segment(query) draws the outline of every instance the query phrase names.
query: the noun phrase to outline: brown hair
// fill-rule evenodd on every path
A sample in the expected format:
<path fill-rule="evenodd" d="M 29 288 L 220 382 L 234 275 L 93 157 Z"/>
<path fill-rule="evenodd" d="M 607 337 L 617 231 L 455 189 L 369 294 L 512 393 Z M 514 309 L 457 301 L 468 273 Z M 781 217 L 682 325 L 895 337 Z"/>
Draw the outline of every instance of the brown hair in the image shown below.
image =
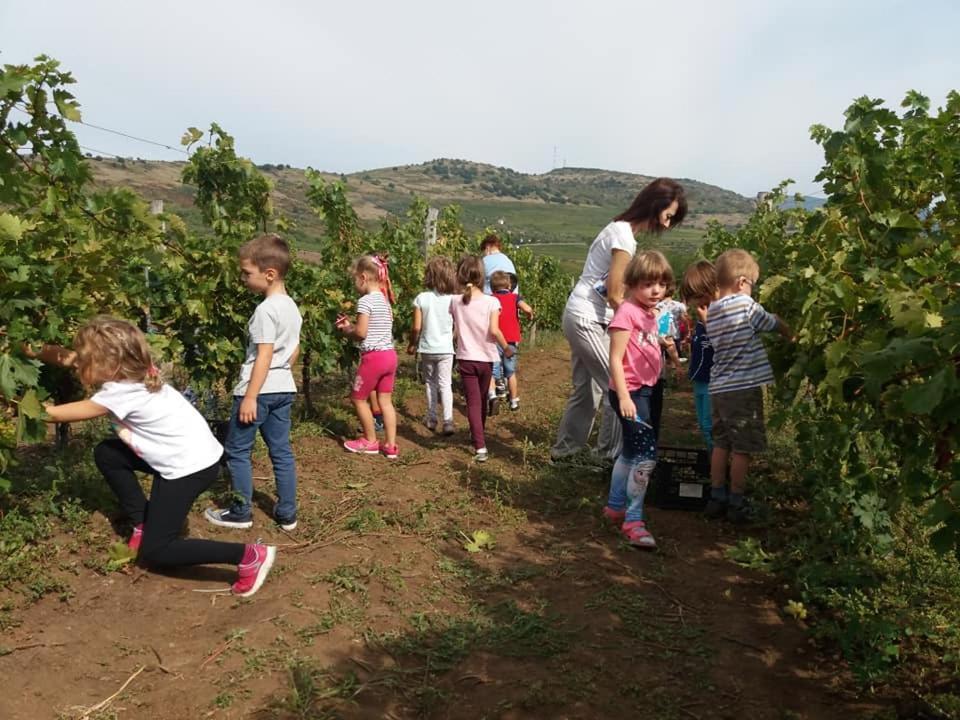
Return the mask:
<path fill-rule="evenodd" d="M 75 364 L 81 381 L 86 385 L 98 385 L 110 381 L 143 382 L 150 392 L 157 392 L 163 385 L 163 381 L 152 359 L 144 334 L 129 322 L 108 316 L 95 316 L 78 330 L 74 343 L 74 349 L 77 355 Z"/>
<path fill-rule="evenodd" d="M 484 252 L 487 248 L 492 247 L 501 248 L 501 240 L 497 235 L 493 234 L 488 234 L 482 241 L 480 245 L 480 249 Z"/>
<path fill-rule="evenodd" d="M 424 286 L 442 295 L 453 294 L 456 290 L 456 270 L 451 262 L 447 257 L 441 256 L 434 256 L 427 262 L 424 277 Z"/>
<path fill-rule="evenodd" d="M 493 272 L 490 276 L 490 286 L 492 290 L 508 290 L 512 289 L 512 279 L 509 273 L 500 270 Z"/>
<path fill-rule="evenodd" d="M 680 288 L 681 296 L 684 302 L 690 303 L 704 298 L 713 299 L 717 292 L 717 272 L 715 266 L 709 261 L 701 259 L 688 266 L 683 275 Z"/>
<path fill-rule="evenodd" d="M 741 249 L 730 249 L 721 254 L 716 261 L 717 283 L 721 288 L 729 288 L 736 284 L 737 280 L 742 276 L 754 282 L 759 278 L 759 267 L 756 261 L 749 252 Z"/>
<path fill-rule="evenodd" d="M 241 260 L 250 260 L 262 273 L 271 268 L 275 270 L 281 279 L 285 277 L 290 265 L 290 252 L 288 244 L 278 235 L 274 233 L 269 233 L 257 237 L 247 242 L 239 248 L 238 255 Z"/>
<path fill-rule="evenodd" d="M 659 280 L 669 286 L 673 286 L 674 278 L 672 269 L 666 258 L 660 251 L 648 250 L 636 254 L 627 265 L 624 275 L 624 286 L 632 289 L 645 282 L 655 282 Z"/>
<path fill-rule="evenodd" d="M 641 225 L 647 230 L 656 234 L 663 232 L 664 228 L 660 222 L 660 214 L 670 206 L 676 200 L 678 204 L 678 208 L 671 220 L 671 227 L 682 224 L 687 212 L 687 202 L 684 187 L 677 182 L 668 178 L 659 178 L 651 182 L 640 191 L 629 208 L 613 219 L 617 221 L 623 221 Z"/>
<path fill-rule="evenodd" d="M 457 267 L 457 278 L 458 282 L 463 289 L 463 305 L 469 304 L 472 296 L 472 291 L 473 287 L 478 287 L 482 289 L 484 281 L 484 267 L 483 262 L 480 257 L 472 255 L 466 255 L 460 261 Z"/>
<path fill-rule="evenodd" d="M 395 303 L 395 297 L 388 271 L 388 256 L 384 254 L 363 255 L 354 260 L 350 269 L 351 274 L 355 276 L 362 274 L 366 274 L 377 280 L 385 297 L 391 304 Z"/>

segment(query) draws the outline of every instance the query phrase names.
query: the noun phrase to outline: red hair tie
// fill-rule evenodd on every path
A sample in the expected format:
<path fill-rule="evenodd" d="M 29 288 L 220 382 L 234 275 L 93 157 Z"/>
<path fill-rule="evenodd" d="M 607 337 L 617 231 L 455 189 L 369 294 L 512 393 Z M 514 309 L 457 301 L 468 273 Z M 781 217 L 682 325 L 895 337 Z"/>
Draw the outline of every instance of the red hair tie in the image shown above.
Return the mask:
<path fill-rule="evenodd" d="M 159 377 L 159 369 L 152 363 L 147 370 L 147 377 L 154 378 Z"/>
<path fill-rule="evenodd" d="M 378 269 L 378 281 L 381 286 L 381 290 L 388 301 L 391 305 L 395 303 L 395 298 L 390 278 L 388 272 L 388 259 L 386 255 L 373 254 L 373 258 Z"/>

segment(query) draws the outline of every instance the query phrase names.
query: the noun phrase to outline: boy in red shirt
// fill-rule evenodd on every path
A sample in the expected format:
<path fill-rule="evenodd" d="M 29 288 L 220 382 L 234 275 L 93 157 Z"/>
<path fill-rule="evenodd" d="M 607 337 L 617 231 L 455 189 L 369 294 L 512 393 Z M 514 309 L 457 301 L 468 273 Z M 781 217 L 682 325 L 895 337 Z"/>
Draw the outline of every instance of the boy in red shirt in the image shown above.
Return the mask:
<path fill-rule="evenodd" d="M 490 284 L 493 296 L 501 304 L 500 327 L 508 344 L 513 347 L 514 353 L 511 358 L 506 358 L 500 349 L 500 363 L 495 364 L 493 373 L 497 386 L 506 382 L 510 409 L 514 411 L 519 409 L 518 383 L 516 373 L 518 358 L 518 348 L 521 338 L 519 315 L 521 311 L 531 320 L 533 316 L 533 309 L 517 294 L 512 291 L 512 278 L 506 271 L 496 271 L 490 275 Z M 499 398 L 495 396 L 490 399 L 489 415 L 495 415 L 498 410 Z"/>

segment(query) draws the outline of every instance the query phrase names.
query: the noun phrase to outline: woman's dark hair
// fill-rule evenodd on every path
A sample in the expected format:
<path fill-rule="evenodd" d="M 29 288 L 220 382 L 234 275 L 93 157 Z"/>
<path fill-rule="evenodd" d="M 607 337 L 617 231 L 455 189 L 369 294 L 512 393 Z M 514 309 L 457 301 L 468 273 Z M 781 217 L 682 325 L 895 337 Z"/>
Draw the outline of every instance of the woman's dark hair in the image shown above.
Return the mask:
<path fill-rule="evenodd" d="M 659 178 L 651 182 L 640 191 L 629 208 L 613 219 L 617 221 L 623 221 L 635 224 L 646 225 L 646 229 L 657 234 L 661 233 L 664 229 L 659 220 L 660 213 L 669 207 L 675 200 L 679 205 L 671 220 L 671 227 L 679 225 L 685 217 L 687 210 L 687 202 L 684 187 L 677 182 L 668 178 Z"/>

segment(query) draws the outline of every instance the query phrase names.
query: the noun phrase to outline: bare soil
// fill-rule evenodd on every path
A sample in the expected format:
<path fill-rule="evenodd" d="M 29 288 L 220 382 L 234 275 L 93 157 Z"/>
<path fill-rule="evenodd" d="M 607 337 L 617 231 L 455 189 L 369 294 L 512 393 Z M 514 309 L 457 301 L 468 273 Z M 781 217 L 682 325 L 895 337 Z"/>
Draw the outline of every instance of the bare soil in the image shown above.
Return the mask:
<path fill-rule="evenodd" d="M 547 452 L 570 384 L 567 346 L 555 341 L 545 347 L 525 349 L 520 362 L 522 410 L 493 417 L 488 423 L 490 462 L 474 464 L 460 404 L 454 438 L 435 437 L 420 422 L 424 402 L 412 379 L 401 382 L 400 462 L 345 453 L 339 443 L 353 425 L 345 399 L 321 410 L 322 421 L 302 424 L 294 431 L 300 481 L 300 528 L 286 535 L 268 521 L 272 489 L 268 460 L 257 454 L 258 502 L 254 531 L 221 530 L 203 522 L 201 501 L 190 518 L 190 535 L 248 541 L 258 536 L 279 546 L 278 565 L 260 593 L 245 601 L 220 592 L 233 580 L 233 568 L 203 567 L 162 574 L 134 567 L 106 574 L 83 563 L 118 538 L 106 516 L 94 514 L 91 546 L 71 550 L 68 536 L 59 540 L 51 561 L 62 567 L 72 590 L 59 598 L 49 595 L 18 613 L 19 625 L 3 632 L 1 718 L 38 720 L 42 718 L 600 718 L 604 717 L 805 719 L 870 717 L 879 708 L 855 698 L 842 663 L 817 653 L 804 626 L 781 611 L 786 599 L 772 577 L 736 566 L 723 551 L 748 531 L 707 521 L 699 513 L 649 510 L 649 525 L 661 547 L 656 553 L 632 550 L 599 518 L 609 478 L 596 467 L 551 467 Z M 669 442 L 696 443 L 692 396 L 682 387 L 668 392 L 665 425 Z M 495 545 L 470 554 L 463 538 L 478 530 L 488 531 Z"/>

